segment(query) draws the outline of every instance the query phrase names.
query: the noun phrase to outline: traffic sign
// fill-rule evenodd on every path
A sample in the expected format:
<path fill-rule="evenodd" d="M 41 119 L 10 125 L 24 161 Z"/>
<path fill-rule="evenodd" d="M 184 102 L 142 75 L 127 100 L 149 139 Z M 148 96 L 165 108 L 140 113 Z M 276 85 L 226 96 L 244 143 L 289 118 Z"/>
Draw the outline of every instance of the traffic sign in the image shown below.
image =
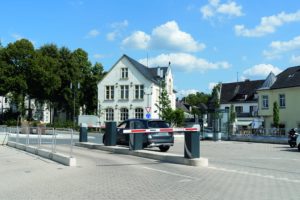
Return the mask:
<path fill-rule="evenodd" d="M 145 107 L 145 108 L 148 114 L 149 112 L 150 114 L 151 108 L 151 107 Z"/>
<path fill-rule="evenodd" d="M 151 118 L 151 114 L 149 113 L 147 113 L 146 116 L 147 119 L 150 119 Z"/>

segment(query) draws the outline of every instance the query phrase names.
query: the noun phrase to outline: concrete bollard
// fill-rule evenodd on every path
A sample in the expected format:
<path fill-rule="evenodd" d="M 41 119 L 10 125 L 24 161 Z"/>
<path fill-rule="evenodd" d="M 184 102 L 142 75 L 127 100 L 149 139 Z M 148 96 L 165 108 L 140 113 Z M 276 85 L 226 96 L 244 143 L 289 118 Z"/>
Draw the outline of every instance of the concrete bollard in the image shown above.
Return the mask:
<path fill-rule="evenodd" d="M 184 150 L 184 157 L 190 159 L 196 158 L 200 158 L 200 132 L 185 132 Z"/>
<path fill-rule="evenodd" d="M 107 146 L 115 146 L 116 144 L 117 131 L 116 122 L 106 122 L 105 129 L 105 136 L 104 145 Z"/>

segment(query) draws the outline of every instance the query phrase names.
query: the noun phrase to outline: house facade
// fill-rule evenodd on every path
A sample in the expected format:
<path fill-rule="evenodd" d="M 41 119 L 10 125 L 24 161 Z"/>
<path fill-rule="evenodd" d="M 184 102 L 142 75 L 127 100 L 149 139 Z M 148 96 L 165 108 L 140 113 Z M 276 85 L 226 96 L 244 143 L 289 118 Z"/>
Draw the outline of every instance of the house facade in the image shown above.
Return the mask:
<path fill-rule="evenodd" d="M 285 70 L 281 73 L 276 76 L 276 78 L 274 74 L 270 74 L 266 80 L 266 82 L 263 87 L 259 88 L 257 91 L 259 98 L 259 109 L 258 114 L 264 118 L 264 126 L 267 130 L 273 127 L 273 106 L 274 102 L 277 102 L 279 109 L 279 128 L 285 129 L 286 131 L 292 128 L 300 128 L 300 108 L 299 104 L 300 100 L 300 66 L 295 66 L 297 67 L 292 67 Z"/>
<path fill-rule="evenodd" d="M 113 66 L 107 74 L 98 84 L 98 112 L 102 126 L 107 121 L 113 121 L 120 122 L 129 118 L 159 118 L 159 111 L 156 105 L 159 100 L 159 96 L 162 89 L 162 83 L 165 83 L 172 109 L 175 109 L 176 105 L 176 97 L 173 88 L 173 78 L 170 66 L 164 67 L 149 68 L 126 55 L 123 55 Z"/>
<path fill-rule="evenodd" d="M 220 109 L 226 111 L 227 115 L 223 115 L 223 119 L 224 118 L 228 119 L 231 106 L 233 106 L 234 111 L 236 114 L 235 124 L 238 129 L 245 129 L 250 127 L 255 128 L 259 128 L 263 120 L 258 116 L 258 96 L 256 90 L 261 87 L 265 80 L 256 80 L 254 81 L 246 80 L 242 82 L 223 83 L 221 86 L 220 105 Z"/>

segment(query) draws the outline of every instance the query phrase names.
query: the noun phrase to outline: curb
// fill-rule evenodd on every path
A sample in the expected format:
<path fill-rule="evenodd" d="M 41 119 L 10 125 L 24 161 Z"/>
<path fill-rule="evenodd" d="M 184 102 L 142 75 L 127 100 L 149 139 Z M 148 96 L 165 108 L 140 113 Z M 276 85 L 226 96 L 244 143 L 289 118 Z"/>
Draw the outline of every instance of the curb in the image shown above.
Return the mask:
<path fill-rule="evenodd" d="M 40 156 L 44 158 L 49 159 L 67 166 L 72 166 L 70 167 L 76 166 L 76 158 L 67 156 L 63 154 L 57 153 L 53 153 L 49 150 L 44 149 L 40 149 L 36 147 L 32 146 L 27 146 L 23 144 L 18 143 L 9 141 L 6 145 L 20 150 L 26 151 L 26 152 Z"/>
<path fill-rule="evenodd" d="M 140 157 L 152 159 L 167 162 L 192 166 L 195 166 L 208 167 L 208 159 L 203 157 L 199 158 L 189 159 L 183 157 L 183 156 L 175 154 L 158 152 L 154 152 L 145 150 L 141 150 L 133 151 L 129 150 L 129 148 L 117 146 L 104 146 L 103 144 L 99 144 L 86 142 L 77 142 L 79 143 L 75 143 L 75 146 L 87 148 L 92 149 L 96 149 L 104 151 L 108 151 L 113 153 L 130 155 Z"/>

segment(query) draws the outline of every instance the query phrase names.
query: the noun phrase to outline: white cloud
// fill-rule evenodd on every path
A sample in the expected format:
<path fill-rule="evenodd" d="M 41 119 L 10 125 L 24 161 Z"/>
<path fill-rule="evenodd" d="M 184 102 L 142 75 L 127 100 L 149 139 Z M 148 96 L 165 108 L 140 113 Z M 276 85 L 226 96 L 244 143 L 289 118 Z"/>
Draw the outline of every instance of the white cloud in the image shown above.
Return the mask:
<path fill-rule="evenodd" d="M 282 70 L 277 67 L 274 66 L 270 64 L 258 64 L 248 69 L 243 72 L 243 75 L 248 76 L 260 76 L 265 77 L 271 72 L 273 72 L 275 75 L 280 73 Z"/>
<path fill-rule="evenodd" d="M 280 55 L 286 52 L 287 52 L 300 49 L 300 36 L 298 36 L 288 41 L 275 41 L 271 42 L 270 46 L 271 50 L 267 51 L 268 50 L 263 51 L 263 55 L 270 59 L 280 57 Z"/>
<path fill-rule="evenodd" d="M 141 31 L 136 31 L 130 36 L 126 38 L 122 41 L 122 45 L 128 47 L 138 49 L 147 49 L 150 40 L 150 36 L 145 33 Z"/>
<path fill-rule="evenodd" d="M 114 41 L 117 35 L 117 33 L 115 32 L 111 32 L 106 35 L 107 40 L 112 41 Z"/>
<path fill-rule="evenodd" d="M 149 58 L 148 61 L 148 66 L 167 66 L 170 61 L 171 63 L 172 68 L 176 68 L 183 71 L 192 72 L 197 71 L 202 73 L 208 70 L 217 69 L 226 69 L 230 67 L 229 63 L 225 61 L 217 62 L 213 63 L 201 58 L 198 58 L 190 54 L 182 53 L 173 53 L 169 54 L 161 54 L 155 57 Z M 140 62 L 146 65 L 147 63 L 147 58 L 139 60 Z"/>
<path fill-rule="evenodd" d="M 105 57 L 105 55 L 101 54 L 94 54 L 93 57 L 97 59 L 100 59 Z"/>
<path fill-rule="evenodd" d="M 170 21 L 157 27 L 152 30 L 151 36 L 141 31 L 136 31 L 130 36 L 124 39 L 122 43 L 124 47 L 134 48 L 139 49 L 144 49 L 148 48 L 150 49 L 167 50 L 172 51 L 195 52 L 200 51 L 206 48 L 204 44 L 198 42 L 188 33 L 181 31 L 178 25 L 175 21 Z M 139 45 L 140 41 L 143 43 Z"/>
<path fill-rule="evenodd" d="M 292 55 L 291 59 L 290 60 L 291 63 L 296 65 L 300 65 L 300 56 L 298 56 Z"/>
<path fill-rule="evenodd" d="M 93 29 L 91 30 L 87 33 L 86 38 L 92 38 L 97 37 L 100 33 L 97 29 Z"/>
<path fill-rule="evenodd" d="M 128 20 L 125 20 L 121 22 L 115 22 L 111 24 L 111 27 L 114 29 L 121 29 L 126 28 L 129 24 Z"/>
<path fill-rule="evenodd" d="M 300 9 L 298 12 L 292 13 L 287 14 L 284 12 L 279 13 L 279 14 L 266 17 L 262 17 L 261 20 L 260 24 L 253 29 L 248 29 L 243 25 L 236 25 L 235 27 L 235 31 L 236 35 L 248 37 L 260 37 L 275 32 L 277 28 L 287 23 L 300 21 Z"/>
<path fill-rule="evenodd" d="M 121 36 L 123 31 L 124 31 L 124 29 L 128 27 L 129 23 L 127 20 L 125 20 L 121 22 L 115 22 L 110 25 L 110 27 L 114 30 L 106 34 L 106 37 L 108 41 L 114 41 L 116 38 Z"/>
<path fill-rule="evenodd" d="M 234 16 L 238 17 L 243 15 L 242 8 L 242 6 L 241 5 L 237 5 L 236 2 L 232 1 L 230 1 L 227 3 L 223 3 L 223 4 L 218 0 L 209 0 L 209 2 L 208 4 L 201 7 L 200 10 L 201 13 L 203 18 L 206 19 L 213 17 L 217 15 L 223 15 L 230 16 L 228 17 Z"/>

